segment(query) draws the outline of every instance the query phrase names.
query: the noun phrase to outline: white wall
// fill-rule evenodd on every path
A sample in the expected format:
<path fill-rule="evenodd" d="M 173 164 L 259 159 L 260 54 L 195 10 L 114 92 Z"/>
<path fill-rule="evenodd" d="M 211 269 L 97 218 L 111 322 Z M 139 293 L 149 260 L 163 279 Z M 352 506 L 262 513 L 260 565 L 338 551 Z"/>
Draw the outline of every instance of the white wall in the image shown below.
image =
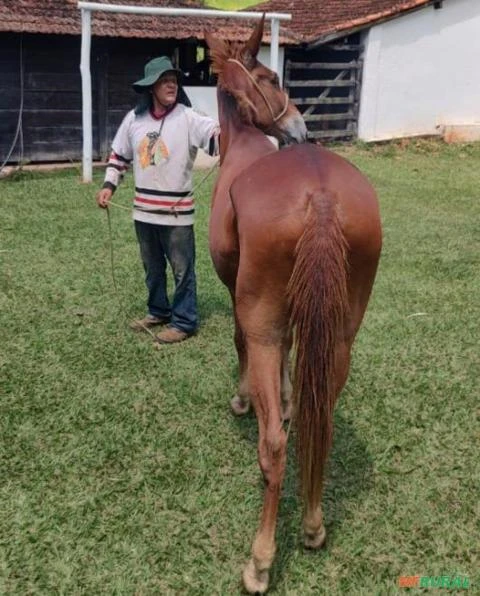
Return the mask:
<path fill-rule="evenodd" d="M 375 27 L 369 31 L 366 40 L 365 57 L 359 119 L 359 138 L 367 141 L 425 134 L 441 134 L 444 125 L 453 124 L 480 125 L 480 0 L 444 0 L 442 9 L 434 10 L 432 6 Z"/>
<path fill-rule="evenodd" d="M 218 120 L 218 111 L 216 93 L 216 87 L 190 87 L 186 86 L 185 90 L 191 101 L 194 108 L 203 113 L 217 120 Z M 262 46 L 258 57 L 259 61 L 269 68 L 270 68 L 270 46 Z M 279 57 L 278 72 L 280 80 L 284 80 L 283 79 L 284 48 L 279 48 Z"/>
<path fill-rule="evenodd" d="M 193 87 L 186 86 L 185 90 L 194 108 L 201 113 L 205 114 L 217 120 L 218 120 L 218 112 L 216 92 L 216 87 L 191 86 Z"/>

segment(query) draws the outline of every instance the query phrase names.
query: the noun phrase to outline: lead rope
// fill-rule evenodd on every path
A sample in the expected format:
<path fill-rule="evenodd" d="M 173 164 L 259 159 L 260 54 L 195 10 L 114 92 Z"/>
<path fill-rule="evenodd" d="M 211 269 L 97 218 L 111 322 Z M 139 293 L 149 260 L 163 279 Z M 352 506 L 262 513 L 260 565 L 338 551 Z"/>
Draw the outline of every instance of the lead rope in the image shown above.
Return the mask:
<path fill-rule="evenodd" d="M 207 173 L 200 181 L 192 190 L 191 195 L 193 196 L 195 193 L 203 184 L 210 176 L 213 172 L 218 166 L 218 160 L 209 170 Z M 109 200 L 109 205 L 131 212 L 131 208 L 122 205 Z M 176 218 L 178 216 L 178 212 L 176 212 L 175 208 L 177 204 L 187 197 L 181 197 L 175 201 L 170 208 L 173 212 Z"/>
<path fill-rule="evenodd" d="M 110 210 L 107 206 L 106 212 L 107 217 L 109 237 L 110 257 L 111 271 L 114 289 L 117 296 L 119 303 L 120 309 L 124 314 L 126 320 L 129 315 L 125 306 L 118 286 L 116 277 L 115 272 L 114 262 L 113 239 Z M 155 339 L 155 335 L 152 331 L 142 324 L 143 329 L 150 334 L 153 339 Z M 129 211 L 131 210 L 121 205 L 115 204 L 116 207 L 120 207 Z"/>
<path fill-rule="evenodd" d="M 214 165 L 210 168 L 208 172 L 194 188 L 192 190 L 191 195 L 192 197 L 195 193 L 209 177 L 218 166 L 218 161 L 216 161 Z M 177 204 L 179 203 L 187 197 L 181 197 L 175 201 L 170 208 L 170 209 L 173 213 L 175 217 L 178 217 L 178 213 L 175 208 L 176 208 Z"/>

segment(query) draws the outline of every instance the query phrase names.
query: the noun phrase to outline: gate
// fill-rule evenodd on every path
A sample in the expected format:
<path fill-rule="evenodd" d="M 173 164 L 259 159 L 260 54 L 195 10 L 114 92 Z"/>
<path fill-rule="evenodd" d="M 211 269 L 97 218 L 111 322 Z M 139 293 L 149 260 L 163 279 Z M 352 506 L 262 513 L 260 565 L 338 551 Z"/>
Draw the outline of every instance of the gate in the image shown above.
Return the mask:
<path fill-rule="evenodd" d="M 291 98 L 303 115 L 307 126 L 309 138 L 315 140 L 350 140 L 357 137 L 357 133 L 363 53 L 359 33 L 346 38 L 326 44 L 314 49 L 292 49 L 287 51 L 285 70 L 285 86 L 288 90 Z"/>

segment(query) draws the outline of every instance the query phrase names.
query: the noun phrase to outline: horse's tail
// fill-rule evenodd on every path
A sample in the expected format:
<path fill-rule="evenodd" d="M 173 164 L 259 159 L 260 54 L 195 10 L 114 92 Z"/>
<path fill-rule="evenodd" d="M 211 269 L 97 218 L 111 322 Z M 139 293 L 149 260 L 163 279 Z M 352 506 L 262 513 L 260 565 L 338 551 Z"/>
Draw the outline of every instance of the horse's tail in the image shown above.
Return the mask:
<path fill-rule="evenodd" d="M 337 339 L 343 332 L 344 319 L 348 309 L 346 243 L 337 214 L 336 201 L 329 194 L 312 195 L 305 229 L 297 244 L 295 262 L 288 289 L 291 312 L 291 325 L 295 328 L 296 344 L 296 355 L 293 384 L 293 395 L 297 432 L 297 453 L 300 469 L 300 478 L 304 502 L 313 507 L 317 505 L 321 497 L 324 470 L 333 434 L 333 413 L 337 391 L 334 371 L 335 367 L 335 348 Z"/>

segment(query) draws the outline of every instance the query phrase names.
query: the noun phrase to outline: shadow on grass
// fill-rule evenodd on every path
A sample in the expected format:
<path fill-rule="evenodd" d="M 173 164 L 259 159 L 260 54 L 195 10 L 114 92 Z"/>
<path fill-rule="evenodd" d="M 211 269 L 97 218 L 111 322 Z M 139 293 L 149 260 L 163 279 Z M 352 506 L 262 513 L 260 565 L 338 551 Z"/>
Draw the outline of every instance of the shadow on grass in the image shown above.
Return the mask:
<path fill-rule="evenodd" d="M 335 413 L 334 444 L 330 453 L 322 504 L 327 533 L 326 549 L 335 542 L 336 534 L 350 515 L 351 502 L 358 503 L 373 486 L 373 461 L 363 441 L 358 437 L 353 423 L 347 419 L 339 408 Z M 295 551 L 299 549 L 304 550 L 304 556 L 320 556 L 324 549 L 317 552 L 304 549 L 302 527 L 302 500 L 299 493 L 298 472 L 295 450 L 295 433 L 292 428 L 289 440 L 287 466 L 279 510 L 277 532 L 277 552 L 271 572 L 271 585 L 273 589 L 280 579 Z M 256 444 L 258 440 L 258 429 L 254 414 L 235 420 L 242 438 Z M 259 490 L 263 492 L 263 482 L 259 469 Z"/>
<path fill-rule="evenodd" d="M 206 299 L 199 300 L 199 312 L 200 320 L 204 323 L 209 320 L 213 316 L 224 316 L 231 317 L 233 322 L 232 306 L 228 296 L 218 295 L 211 294 L 206 301 Z"/>

